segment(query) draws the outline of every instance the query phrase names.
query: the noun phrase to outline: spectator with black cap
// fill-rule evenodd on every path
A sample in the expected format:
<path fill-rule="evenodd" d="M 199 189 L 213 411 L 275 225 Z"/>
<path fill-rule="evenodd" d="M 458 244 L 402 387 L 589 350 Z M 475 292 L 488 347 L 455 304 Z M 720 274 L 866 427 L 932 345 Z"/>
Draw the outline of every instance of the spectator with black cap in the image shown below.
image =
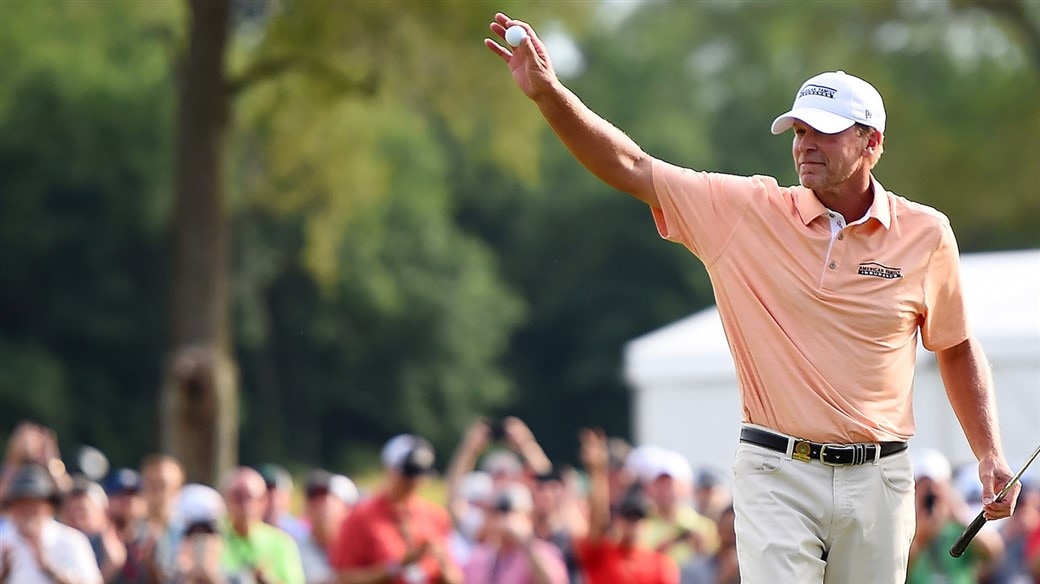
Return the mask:
<path fill-rule="evenodd" d="M 651 510 L 651 502 L 638 483 L 634 484 L 619 501 L 616 515 L 611 513 L 608 471 L 609 457 L 606 437 L 600 432 L 588 429 L 581 431 L 581 457 L 589 478 L 589 531 L 587 536 L 577 542 L 576 548 L 585 584 L 615 584 L 621 582 L 636 584 L 678 584 L 679 572 L 674 560 L 662 553 L 640 544 L 641 534 Z"/>
<path fill-rule="evenodd" d="M 341 474 L 335 474 L 322 469 L 315 469 L 308 474 L 305 483 L 305 516 L 311 526 L 305 537 L 297 539 L 307 584 L 331 584 L 336 582 L 336 576 L 329 560 L 328 549 L 337 533 L 340 526 L 358 502 L 360 497 L 358 489 L 352 480 Z"/>
<path fill-rule="evenodd" d="M 451 584 L 461 582 L 461 574 L 447 550 L 447 540 L 452 526 L 447 513 L 443 508 L 422 498 L 417 492 L 424 478 L 434 470 L 435 456 L 433 448 L 426 439 L 410 434 L 400 434 L 387 442 L 380 455 L 387 474 L 383 484 L 374 496 L 358 504 L 343 523 L 330 550 L 330 562 L 338 572 L 340 584 L 364 584 L 392 582 L 402 584 Z"/>
<path fill-rule="evenodd" d="M 132 539 L 133 533 L 145 516 L 146 512 L 145 502 L 141 494 L 141 476 L 136 470 L 124 467 L 116 469 L 107 476 L 102 484 L 109 501 L 108 514 L 113 524 L 122 535 L 125 540 Z"/>
<path fill-rule="evenodd" d="M 61 502 L 61 494 L 48 469 L 36 464 L 23 464 L 11 472 L 2 501 L 2 510 L 8 520 L 0 530 L 0 582 L 7 584 L 37 584 L 41 582 L 51 582 L 59 584 L 103 584 L 102 576 L 86 535 L 74 528 L 58 522 L 55 517 Z"/>

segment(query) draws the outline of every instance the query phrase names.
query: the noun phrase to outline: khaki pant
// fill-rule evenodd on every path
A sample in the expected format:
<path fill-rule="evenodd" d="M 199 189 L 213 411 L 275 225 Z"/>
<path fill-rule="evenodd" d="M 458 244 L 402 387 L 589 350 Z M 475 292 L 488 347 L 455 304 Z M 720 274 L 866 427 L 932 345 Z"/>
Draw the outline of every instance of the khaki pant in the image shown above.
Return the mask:
<path fill-rule="evenodd" d="M 738 556 L 742 584 L 904 584 L 906 575 L 909 547 L 915 530 L 914 483 L 910 458 L 906 451 L 857 466 L 832 467 L 815 460 L 803 463 L 781 453 L 742 442 L 735 456 L 733 489 Z"/>

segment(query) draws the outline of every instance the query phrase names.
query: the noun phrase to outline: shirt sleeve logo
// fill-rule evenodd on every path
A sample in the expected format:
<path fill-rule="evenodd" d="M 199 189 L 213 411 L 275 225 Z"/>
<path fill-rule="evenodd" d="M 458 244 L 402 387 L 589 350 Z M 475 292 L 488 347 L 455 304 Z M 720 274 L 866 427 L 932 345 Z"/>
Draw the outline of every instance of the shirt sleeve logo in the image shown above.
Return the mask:
<path fill-rule="evenodd" d="M 889 267 L 876 262 L 863 262 L 858 265 L 858 275 L 878 277 L 885 279 L 897 279 L 902 277 L 901 272 L 901 268 L 897 267 Z"/>

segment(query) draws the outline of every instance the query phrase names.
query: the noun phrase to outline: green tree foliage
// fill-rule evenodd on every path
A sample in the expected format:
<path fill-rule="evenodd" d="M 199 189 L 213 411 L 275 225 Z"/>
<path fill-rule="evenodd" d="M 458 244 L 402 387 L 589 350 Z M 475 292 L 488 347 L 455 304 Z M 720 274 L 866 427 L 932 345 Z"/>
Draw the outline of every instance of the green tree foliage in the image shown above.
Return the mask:
<path fill-rule="evenodd" d="M 126 436 L 148 437 L 154 424 L 155 361 L 165 333 L 160 300 L 165 280 L 163 238 L 168 193 L 168 125 L 171 102 L 166 51 L 153 26 L 163 19 L 163 7 L 123 4 L 5 2 L 0 8 L 0 323 L 0 437 L 24 417 L 47 422 L 67 437 L 108 446 L 115 457 L 134 451 Z"/>
<path fill-rule="evenodd" d="M 236 289 L 244 377 L 259 393 L 243 441 L 260 444 L 265 455 L 344 460 L 357 457 L 358 445 L 370 445 L 394 432 L 412 430 L 432 438 L 447 453 L 461 429 L 477 416 L 502 406 L 515 388 L 500 365 L 512 331 L 523 313 L 523 301 L 503 283 L 495 257 L 486 243 L 459 228 L 445 143 L 463 144 L 470 159 L 531 179 L 536 168 L 541 121 L 526 105 L 511 99 L 513 88 L 495 75 L 499 70 L 471 45 L 485 30 L 494 8 L 473 3 L 353 3 L 332 11 L 324 4 L 299 2 L 253 16 L 259 30 L 239 36 L 232 76 L 239 90 L 234 198 L 251 219 L 286 224 L 285 240 L 272 247 L 256 239 L 238 245 L 238 261 L 245 273 Z M 271 367 L 285 339 L 307 348 L 281 367 Z M 488 131 L 508 123 L 510 133 Z"/>

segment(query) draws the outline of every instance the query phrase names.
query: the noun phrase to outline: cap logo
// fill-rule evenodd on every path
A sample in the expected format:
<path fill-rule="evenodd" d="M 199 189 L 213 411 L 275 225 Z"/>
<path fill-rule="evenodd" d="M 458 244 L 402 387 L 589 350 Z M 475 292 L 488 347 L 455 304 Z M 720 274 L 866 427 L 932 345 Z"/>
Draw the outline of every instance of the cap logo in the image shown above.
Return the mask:
<path fill-rule="evenodd" d="M 810 84 L 804 87 L 799 93 L 798 98 L 800 98 L 811 95 L 834 99 L 837 90 L 832 88 L 820 85 Z"/>

